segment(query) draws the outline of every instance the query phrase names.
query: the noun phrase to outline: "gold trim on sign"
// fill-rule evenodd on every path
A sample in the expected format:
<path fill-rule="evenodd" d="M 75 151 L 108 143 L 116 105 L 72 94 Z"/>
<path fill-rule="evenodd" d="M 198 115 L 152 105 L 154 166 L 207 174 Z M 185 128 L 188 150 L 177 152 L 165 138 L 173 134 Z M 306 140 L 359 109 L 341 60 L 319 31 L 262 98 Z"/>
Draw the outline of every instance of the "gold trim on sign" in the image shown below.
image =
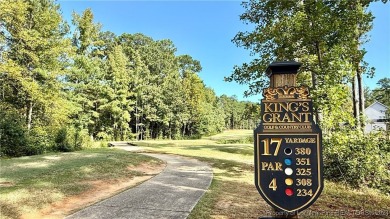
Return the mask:
<path fill-rule="evenodd" d="M 297 123 L 262 123 L 264 127 L 264 125 L 312 125 L 312 123 L 310 122 L 299 123 L 295 122 Z"/>
<path fill-rule="evenodd" d="M 284 85 L 286 86 L 278 87 L 270 87 L 263 89 L 263 96 L 266 100 L 285 99 L 308 99 L 309 93 L 309 89 L 308 87 L 303 85 L 299 87 L 294 86 L 290 86 Z"/>
<path fill-rule="evenodd" d="M 312 99 L 297 99 L 287 98 L 285 99 L 278 99 L 270 100 L 262 99 L 261 101 L 262 103 L 267 102 L 267 103 L 272 102 L 270 103 L 275 102 L 287 102 L 291 101 L 296 102 L 312 102 Z"/>
<path fill-rule="evenodd" d="M 295 132 L 306 133 L 312 131 L 312 129 L 284 129 L 280 130 L 270 129 L 266 129 L 262 132 L 267 133 L 273 133 L 278 132 L 276 133 L 285 132 L 292 132 L 297 133 Z"/>
<path fill-rule="evenodd" d="M 258 134 L 257 137 L 257 162 L 258 160 L 257 164 L 257 168 L 258 172 L 257 170 L 258 174 L 257 172 L 258 178 L 258 184 L 260 184 L 260 173 L 259 175 L 260 170 L 259 167 L 260 169 L 259 163 L 260 165 L 260 155 L 259 157 L 260 151 L 260 142 L 259 144 L 260 140 L 259 142 L 260 138 L 260 134 Z M 262 188 L 258 185 L 260 189 Z"/>
<path fill-rule="evenodd" d="M 259 153 L 260 155 L 260 145 L 259 143 L 260 135 L 282 135 L 280 134 L 257 134 L 257 160 L 257 165 L 258 185 L 257 185 L 260 189 L 262 193 L 267 199 L 269 202 L 281 209 L 287 212 L 292 212 L 297 211 L 303 208 L 309 204 L 317 195 L 322 187 L 320 176 L 321 176 L 321 172 L 320 163 L 321 165 L 320 156 L 320 144 L 319 133 L 314 134 L 310 133 L 307 133 L 307 135 L 313 135 L 317 137 L 317 150 L 318 178 L 318 188 L 315 193 L 309 201 L 308 201 L 302 206 L 298 208 L 292 210 L 288 210 L 283 208 L 276 204 L 268 198 L 269 197 L 265 194 L 260 185 L 260 171 L 259 164 L 261 163 Z M 287 135 L 303 135 L 301 134 L 284 134 Z"/>

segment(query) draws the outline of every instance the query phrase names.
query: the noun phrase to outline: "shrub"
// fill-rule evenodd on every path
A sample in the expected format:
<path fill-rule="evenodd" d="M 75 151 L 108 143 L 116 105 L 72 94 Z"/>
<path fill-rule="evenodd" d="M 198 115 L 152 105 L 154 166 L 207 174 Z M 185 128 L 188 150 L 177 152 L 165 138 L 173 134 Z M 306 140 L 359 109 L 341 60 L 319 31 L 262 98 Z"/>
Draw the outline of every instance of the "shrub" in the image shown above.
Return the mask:
<path fill-rule="evenodd" d="M 390 141 L 384 137 L 381 133 L 377 133 L 365 135 L 363 133 L 356 131 L 341 131 L 339 132 L 335 132 L 324 137 L 323 141 L 324 151 L 324 174 L 327 179 L 335 181 L 344 181 L 356 187 L 368 187 L 377 188 L 387 192 L 390 192 L 390 158 L 389 147 Z"/>
<path fill-rule="evenodd" d="M 96 137 L 98 138 L 96 139 L 103 141 L 107 141 L 112 140 L 111 136 L 105 132 L 103 131 L 102 131 L 98 133 Z"/>
<path fill-rule="evenodd" d="M 10 110 L 4 111 L 1 107 L 0 114 L 0 156 L 9 156 L 16 157 L 25 155 L 25 148 L 27 144 L 26 130 L 24 127 L 24 121 L 20 117 L 18 113 Z"/>
<path fill-rule="evenodd" d="M 92 148 L 93 146 L 93 142 L 92 138 L 88 135 L 88 131 L 85 129 L 83 129 L 78 132 L 79 133 L 78 137 L 80 142 L 80 148 Z"/>
<path fill-rule="evenodd" d="M 52 146 L 54 143 L 52 138 L 50 135 L 44 128 L 40 127 L 35 127 L 29 131 L 27 134 L 27 143 L 25 149 L 25 154 L 23 155 L 35 155 L 45 153 L 52 150 Z"/>
<path fill-rule="evenodd" d="M 30 155 L 35 155 L 44 153 L 52 149 L 53 141 L 51 136 L 47 132 L 44 128 L 38 126 L 33 128 L 29 132 L 26 128 L 26 125 L 24 120 L 17 111 L 10 108 L 5 108 L 0 107 L 0 155 L 5 156 L 16 157 Z"/>
<path fill-rule="evenodd" d="M 55 139 L 56 149 L 56 150 L 61 151 L 67 152 L 72 150 L 70 149 L 72 149 L 69 141 L 67 137 L 67 129 L 66 127 L 62 127 L 58 132 Z"/>
<path fill-rule="evenodd" d="M 72 126 L 68 126 L 70 127 L 64 127 L 59 130 L 55 138 L 55 149 L 59 151 L 65 152 L 69 152 L 73 151 L 80 150 L 84 147 L 90 147 L 92 146 L 92 142 L 89 137 L 86 131 L 77 129 Z"/>

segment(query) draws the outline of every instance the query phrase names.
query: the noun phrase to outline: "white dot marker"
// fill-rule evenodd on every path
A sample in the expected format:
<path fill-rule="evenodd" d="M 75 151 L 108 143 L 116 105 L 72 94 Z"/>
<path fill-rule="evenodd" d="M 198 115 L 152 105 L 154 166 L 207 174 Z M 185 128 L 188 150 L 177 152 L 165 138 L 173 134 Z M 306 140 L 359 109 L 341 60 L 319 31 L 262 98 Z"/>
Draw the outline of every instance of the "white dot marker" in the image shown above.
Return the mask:
<path fill-rule="evenodd" d="M 293 171 L 291 168 L 286 168 L 285 170 L 285 174 L 288 175 L 292 175 Z"/>

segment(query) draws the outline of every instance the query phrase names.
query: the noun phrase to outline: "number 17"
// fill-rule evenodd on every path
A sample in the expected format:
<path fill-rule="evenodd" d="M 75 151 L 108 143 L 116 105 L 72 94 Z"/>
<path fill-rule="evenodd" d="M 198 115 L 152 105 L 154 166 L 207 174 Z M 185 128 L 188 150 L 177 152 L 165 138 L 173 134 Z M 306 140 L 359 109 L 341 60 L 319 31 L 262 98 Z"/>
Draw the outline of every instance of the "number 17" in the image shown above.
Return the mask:
<path fill-rule="evenodd" d="M 267 138 L 261 141 L 262 142 L 264 143 L 264 153 L 261 155 L 271 155 L 269 149 L 270 145 L 274 144 L 272 143 L 277 143 L 275 151 L 273 155 L 276 156 L 277 156 L 279 150 L 282 142 L 282 138 L 271 138 L 270 142 L 269 139 L 270 138 Z"/>

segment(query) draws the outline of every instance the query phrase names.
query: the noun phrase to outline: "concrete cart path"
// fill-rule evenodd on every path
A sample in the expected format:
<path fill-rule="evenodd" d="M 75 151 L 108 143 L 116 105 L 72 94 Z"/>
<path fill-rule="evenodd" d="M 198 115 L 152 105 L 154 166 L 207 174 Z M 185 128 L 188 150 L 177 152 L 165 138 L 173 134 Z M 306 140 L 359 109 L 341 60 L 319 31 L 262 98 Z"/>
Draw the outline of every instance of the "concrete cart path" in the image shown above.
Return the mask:
<path fill-rule="evenodd" d="M 115 218 L 132 219 L 173 218 L 178 219 L 187 217 L 209 186 L 213 177 L 212 170 L 208 165 L 195 159 L 191 159 L 173 155 L 161 154 L 145 154 L 165 161 L 167 164 L 166 168 L 158 175 L 140 185 L 123 192 L 115 196 L 93 205 L 74 214 L 67 217 L 68 219 L 85 218 L 89 218 L 110 219 Z"/>

